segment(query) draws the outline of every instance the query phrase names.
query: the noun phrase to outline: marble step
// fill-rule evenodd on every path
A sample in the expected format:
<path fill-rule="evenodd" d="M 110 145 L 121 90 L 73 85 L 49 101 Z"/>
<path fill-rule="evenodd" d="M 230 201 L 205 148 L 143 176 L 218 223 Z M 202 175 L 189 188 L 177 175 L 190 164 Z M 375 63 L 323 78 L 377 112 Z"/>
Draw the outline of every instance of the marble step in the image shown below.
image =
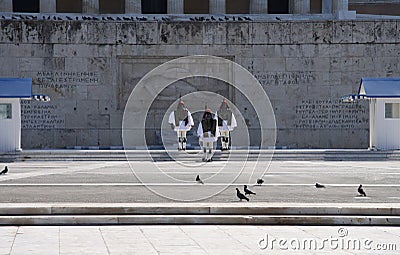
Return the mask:
<path fill-rule="evenodd" d="M 185 152 L 159 150 L 126 150 L 96 150 L 24 150 L 20 152 L 8 153 L 4 153 L 0 154 L 0 161 L 4 162 L 19 161 L 63 161 L 68 160 L 75 161 L 125 161 L 128 154 L 130 160 L 136 161 L 149 161 L 196 160 L 201 160 L 201 152 L 198 150 L 188 150 Z M 363 160 L 400 160 L 400 151 L 380 151 L 358 150 L 295 150 L 234 150 L 222 152 L 216 149 L 213 160 L 226 160 L 241 161 L 248 160 L 252 161 L 259 160 L 269 160 L 272 155 L 274 160 L 335 160 L 333 161 L 350 160 L 354 161 Z"/>

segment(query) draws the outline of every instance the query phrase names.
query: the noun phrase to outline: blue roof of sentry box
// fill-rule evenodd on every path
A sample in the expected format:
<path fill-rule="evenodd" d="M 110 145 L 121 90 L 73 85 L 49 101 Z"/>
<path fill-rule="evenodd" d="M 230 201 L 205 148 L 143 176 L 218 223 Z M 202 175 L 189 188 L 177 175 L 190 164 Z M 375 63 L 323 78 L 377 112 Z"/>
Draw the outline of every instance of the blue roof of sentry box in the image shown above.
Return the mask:
<path fill-rule="evenodd" d="M 32 96 L 32 79 L 30 78 L 0 78 L 0 98 L 31 98 Z"/>
<path fill-rule="evenodd" d="M 366 96 L 368 98 L 393 98 L 400 97 L 400 78 L 362 78 L 359 86 L 358 95 L 362 96 Z"/>

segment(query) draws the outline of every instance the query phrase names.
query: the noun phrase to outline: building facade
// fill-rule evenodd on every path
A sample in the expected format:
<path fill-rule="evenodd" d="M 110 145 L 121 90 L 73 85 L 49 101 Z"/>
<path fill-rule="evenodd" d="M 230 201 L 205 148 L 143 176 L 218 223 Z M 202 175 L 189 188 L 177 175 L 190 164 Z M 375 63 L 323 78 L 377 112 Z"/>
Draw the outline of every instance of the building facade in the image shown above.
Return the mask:
<path fill-rule="evenodd" d="M 138 1 L 134 0 L 116 1 L 86 0 L 44 0 L 32 1 L 31 9 L 21 9 L 27 1 L 1 0 L 0 41 L 1 77 L 33 78 L 33 92 L 50 95 L 52 102 L 23 101 L 21 106 L 22 120 L 22 148 L 60 148 L 80 146 L 96 148 L 114 148 L 122 146 L 121 131 L 123 111 L 127 100 L 136 83 L 149 71 L 168 60 L 189 55 L 214 55 L 232 60 L 249 70 L 259 81 L 269 96 L 275 112 L 277 129 L 277 146 L 292 148 L 367 148 L 369 137 L 368 103 L 343 104 L 339 99 L 342 95 L 356 92 L 361 77 L 391 77 L 400 76 L 400 21 L 398 17 L 378 16 L 357 14 L 351 10 L 347 1 L 295 1 L 296 5 L 289 1 L 266 1 L 256 0 L 242 1 L 240 9 L 230 1 L 209 0 L 203 6 L 197 7 L 198 1 Z M 159 147 L 162 143 L 160 136 L 160 119 L 165 115 L 168 108 L 180 95 L 203 90 L 216 92 L 234 102 L 244 117 L 250 132 L 252 145 L 257 145 L 260 136 L 258 119 L 249 101 L 244 96 L 229 85 L 217 80 L 202 78 L 190 78 L 173 84 L 163 91 L 154 103 L 148 114 L 146 132 L 148 143 Z M 235 8 L 242 10 L 245 14 L 228 14 L 238 12 Z"/>
<path fill-rule="evenodd" d="M 0 10 L 4 12 L 52 13 L 69 13 L 116 14 L 132 13 L 141 14 L 237 14 L 296 14 L 319 13 L 331 13 L 333 8 L 338 7 L 356 11 L 362 14 L 400 15 L 400 0 L 291 0 L 186 0 L 116 0 L 112 1 L 104 0 L 2 0 L 0 3 Z"/>

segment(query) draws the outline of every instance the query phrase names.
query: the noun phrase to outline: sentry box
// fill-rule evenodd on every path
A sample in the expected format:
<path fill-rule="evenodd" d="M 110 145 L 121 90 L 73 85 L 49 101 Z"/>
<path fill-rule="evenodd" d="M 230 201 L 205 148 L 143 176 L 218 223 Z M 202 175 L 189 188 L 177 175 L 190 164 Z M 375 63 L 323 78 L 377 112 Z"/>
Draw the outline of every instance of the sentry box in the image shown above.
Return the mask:
<path fill-rule="evenodd" d="M 21 151 L 21 111 L 20 100 L 23 99 L 27 100 L 50 101 L 50 97 L 46 95 L 32 95 L 32 78 L 0 78 L 0 152 L 4 152 Z"/>
<path fill-rule="evenodd" d="M 375 150 L 375 149 L 382 150 L 395 150 L 400 149 L 400 78 L 362 78 L 359 86 L 358 93 L 342 97 L 342 102 L 352 102 L 364 99 L 369 100 L 370 116 L 369 122 L 370 124 L 370 139 L 369 148 Z"/>

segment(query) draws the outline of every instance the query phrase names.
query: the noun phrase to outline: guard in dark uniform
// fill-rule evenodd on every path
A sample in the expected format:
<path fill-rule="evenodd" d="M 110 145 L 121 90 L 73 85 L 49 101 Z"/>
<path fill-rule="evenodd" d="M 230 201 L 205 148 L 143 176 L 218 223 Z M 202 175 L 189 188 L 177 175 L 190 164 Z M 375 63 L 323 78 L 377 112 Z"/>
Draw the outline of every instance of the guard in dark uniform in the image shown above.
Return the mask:
<path fill-rule="evenodd" d="M 201 121 L 198 127 L 197 134 L 199 137 L 200 144 L 202 148 L 203 152 L 203 161 L 210 162 L 212 159 L 212 153 L 214 142 L 216 142 L 219 136 L 218 121 L 217 116 L 208 108 L 206 108 L 205 112 Z"/>

